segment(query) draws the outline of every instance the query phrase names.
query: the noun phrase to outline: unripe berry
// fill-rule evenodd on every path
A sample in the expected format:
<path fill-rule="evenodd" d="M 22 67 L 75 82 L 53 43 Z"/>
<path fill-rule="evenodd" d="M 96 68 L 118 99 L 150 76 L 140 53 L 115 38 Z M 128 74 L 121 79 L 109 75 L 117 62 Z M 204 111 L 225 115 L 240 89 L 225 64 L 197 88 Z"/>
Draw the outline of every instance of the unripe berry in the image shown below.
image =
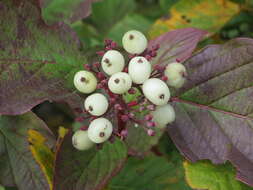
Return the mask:
<path fill-rule="evenodd" d="M 95 76 L 91 72 L 83 70 L 78 72 L 77 72 L 74 77 L 74 84 L 77 89 L 78 90 L 83 93 L 89 93 L 93 92 L 96 88 L 97 84 L 97 80 Z"/>
<path fill-rule="evenodd" d="M 72 143 L 75 148 L 79 150 L 87 150 L 91 148 L 94 144 L 88 137 L 88 135 L 87 131 L 79 130 L 77 131 L 76 131 L 72 137 Z"/>
<path fill-rule="evenodd" d="M 186 69 L 184 65 L 180 63 L 175 62 L 173 63 L 169 63 L 166 67 L 164 74 L 168 79 L 167 78 L 167 83 L 168 85 L 173 87 L 178 88 L 182 87 L 185 81 L 185 77 L 187 73 L 186 74 Z"/>
<path fill-rule="evenodd" d="M 147 40 L 145 36 L 140 32 L 135 30 L 132 30 L 125 33 L 122 39 L 123 48 L 129 53 L 134 54 L 141 54 L 147 47 Z"/>
<path fill-rule="evenodd" d="M 128 72 L 133 82 L 137 84 L 141 84 L 145 82 L 150 76 L 151 72 L 151 65 L 147 59 L 145 57 L 137 56 L 130 60 L 128 68 Z"/>
<path fill-rule="evenodd" d="M 114 50 L 108 50 L 104 55 L 102 59 L 102 63 L 101 64 L 103 69 L 106 74 L 111 75 L 115 73 L 121 72 L 123 70 L 125 63 L 123 55 L 118 51 Z"/>
<path fill-rule="evenodd" d="M 104 118 L 100 118 L 93 120 L 90 124 L 88 130 L 88 136 L 92 142 L 93 141 L 95 143 L 101 143 L 107 140 L 111 136 L 113 129 L 112 124 L 108 119 Z"/>
<path fill-rule="evenodd" d="M 161 106 L 157 106 L 155 111 L 151 112 L 152 117 L 153 115 L 153 120 L 156 124 L 156 127 L 161 128 L 165 128 L 167 124 L 172 123 L 175 119 L 175 113 L 174 108 L 169 104 L 168 104 Z"/>
<path fill-rule="evenodd" d="M 104 114 L 107 111 L 108 107 L 108 101 L 106 97 L 102 94 L 100 93 L 96 93 L 91 95 L 86 98 L 84 104 L 85 110 L 86 110 L 92 115 L 96 116 L 100 116 Z"/>
<path fill-rule="evenodd" d="M 159 79 L 155 78 L 151 78 L 147 80 L 146 80 L 143 85 L 142 88 L 144 94 L 147 99 L 151 102 L 156 105 L 166 105 L 170 98 L 170 91 L 166 83 Z"/>
<path fill-rule="evenodd" d="M 120 73 L 113 74 L 110 78 L 108 82 L 108 86 L 111 92 L 115 93 L 116 94 L 122 94 L 126 92 L 130 89 L 132 85 L 132 81 L 130 77 L 127 73 L 122 72 L 118 72 Z"/>

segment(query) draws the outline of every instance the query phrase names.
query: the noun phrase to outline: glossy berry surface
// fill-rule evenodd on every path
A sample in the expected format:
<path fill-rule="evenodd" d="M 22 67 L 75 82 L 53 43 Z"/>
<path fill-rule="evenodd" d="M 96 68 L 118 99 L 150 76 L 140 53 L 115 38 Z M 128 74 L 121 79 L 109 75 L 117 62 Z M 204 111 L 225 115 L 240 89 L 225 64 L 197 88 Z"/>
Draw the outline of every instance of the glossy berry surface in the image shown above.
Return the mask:
<path fill-rule="evenodd" d="M 74 84 L 77 90 L 83 93 L 85 93 L 87 94 L 92 92 L 95 91 L 95 90 L 97 86 L 97 80 L 93 73 L 92 73 L 88 71 L 83 70 L 78 72 L 77 72 L 74 77 Z"/>
<path fill-rule="evenodd" d="M 151 112 L 152 117 L 153 115 L 153 120 L 158 128 L 165 128 L 167 124 L 172 123 L 175 119 L 175 113 L 174 108 L 169 104 L 168 104 L 161 106 L 157 106 L 155 110 L 156 111 Z"/>
<path fill-rule="evenodd" d="M 175 62 L 173 63 L 169 63 L 166 67 L 165 72 L 164 70 L 164 74 L 167 78 L 167 81 L 166 81 L 168 85 L 173 87 L 178 88 L 182 87 L 186 79 L 185 78 L 186 74 L 187 75 L 185 66 L 184 65 L 180 63 Z"/>
<path fill-rule="evenodd" d="M 137 84 L 141 84 L 145 82 L 150 76 L 151 72 L 151 66 L 150 62 L 144 57 L 139 56 L 132 58 L 129 63 L 128 72 L 133 82 Z"/>
<path fill-rule="evenodd" d="M 107 111 L 109 104 L 107 99 L 103 94 L 99 93 L 94 93 L 86 98 L 84 104 L 85 110 L 89 112 L 91 115 L 96 116 L 100 116 L 104 114 Z"/>
<path fill-rule="evenodd" d="M 108 82 L 108 86 L 110 91 L 116 94 L 122 94 L 126 92 L 131 88 L 132 84 L 132 80 L 128 74 L 124 72 L 120 72 L 111 76 Z"/>
<path fill-rule="evenodd" d="M 125 33 L 122 39 L 123 48 L 129 53 L 134 54 L 141 54 L 147 47 L 147 40 L 145 36 L 140 32 L 136 30 L 132 30 Z"/>
<path fill-rule="evenodd" d="M 106 141 L 111 136 L 112 132 L 113 129 L 112 124 L 108 119 L 104 118 L 98 118 L 94 120 L 90 123 L 88 130 L 88 135 L 89 139 L 95 143 L 102 143 Z"/>
<path fill-rule="evenodd" d="M 122 71 L 124 67 L 125 63 L 124 57 L 123 56 L 119 51 L 113 50 L 108 50 L 104 55 L 102 59 L 101 65 L 103 70 L 106 74 L 111 75 L 118 72 Z"/>
<path fill-rule="evenodd" d="M 143 83 L 142 90 L 146 98 L 151 102 L 156 105 L 163 105 L 167 104 L 170 98 L 170 91 L 168 87 L 165 82 L 159 79 L 155 78 L 151 78 L 147 80 Z"/>
<path fill-rule="evenodd" d="M 94 144 L 88 137 L 88 133 L 87 131 L 79 130 L 77 131 L 76 131 L 72 137 L 72 143 L 75 148 L 79 150 L 87 150 L 91 148 Z"/>

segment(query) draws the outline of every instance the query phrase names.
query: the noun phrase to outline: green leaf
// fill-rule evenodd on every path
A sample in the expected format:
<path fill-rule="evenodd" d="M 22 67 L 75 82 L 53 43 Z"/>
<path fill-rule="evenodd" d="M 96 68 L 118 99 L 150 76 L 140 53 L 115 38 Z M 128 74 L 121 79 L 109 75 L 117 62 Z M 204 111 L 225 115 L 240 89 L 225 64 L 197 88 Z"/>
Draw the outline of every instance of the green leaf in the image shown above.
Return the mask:
<path fill-rule="evenodd" d="M 127 150 L 123 142 L 119 140 L 117 140 L 112 144 L 108 142 L 104 144 L 102 150 L 97 150 L 95 147 L 87 151 L 80 151 L 73 148 L 72 141 L 72 132 L 68 132 L 65 137 L 58 141 L 58 145 L 55 163 L 55 169 L 54 184 L 53 189 L 56 190 L 60 189 L 61 190 L 99 190 L 103 188 L 108 182 L 121 168 L 127 157 Z"/>
<path fill-rule="evenodd" d="M 74 31 L 75 30 L 79 38 L 83 44 L 84 48 L 88 49 L 90 47 L 102 46 L 103 44 L 103 40 L 101 35 L 97 30 L 97 29 L 90 24 L 82 21 L 78 21 L 71 25 Z"/>
<path fill-rule="evenodd" d="M 167 12 L 173 5 L 179 1 L 180 0 L 159 0 L 160 7 L 165 11 Z"/>
<path fill-rule="evenodd" d="M 75 21 L 79 20 L 88 16 L 91 12 L 91 5 L 94 0 L 70 0 L 72 1 L 66 0 L 41 0 L 40 2 L 42 9 L 42 16 L 45 21 L 47 24 L 51 24 L 56 23 L 62 21 L 69 23 L 73 23 Z"/>
<path fill-rule="evenodd" d="M 170 11 L 170 16 L 167 18 L 162 18 L 156 21 L 149 33 L 152 38 L 156 37 L 168 31 L 176 29 L 189 27 L 193 27 L 209 31 L 211 33 L 215 33 L 228 21 L 235 15 L 239 12 L 239 5 L 232 2 L 228 0 L 182 0 L 174 4 Z"/>
<path fill-rule="evenodd" d="M 159 129 L 154 129 L 156 133 L 156 135 L 154 136 L 148 136 L 147 132 L 141 126 L 136 124 L 133 124 L 128 126 L 128 136 L 126 139 L 126 143 L 129 149 L 130 154 L 135 155 L 141 155 L 145 153 L 150 150 L 151 147 L 157 144 L 164 131 L 163 131 Z"/>
<path fill-rule="evenodd" d="M 78 41 L 75 35 L 69 27 L 64 24 L 50 28 L 41 21 L 39 8 L 29 1 L 24 1 L 20 7 L 8 0 L 1 1 L 0 21 L 1 25 L 0 32 L 0 87 L 0 97 L 1 101 L 0 114 L 4 114 L 13 115 L 25 113 L 38 104 L 46 100 L 53 101 L 64 101 L 73 107 L 77 107 L 81 105 L 81 97 L 75 93 L 73 83 L 73 77 L 76 71 L 80 70 L 86 61 L 85 57 L 80 54 L 78 47 Z"/>
<path fill-rule="evenodd" d="M 249 187 L 246 185 L 240 182 L 235 179 L 235 171 L 233 167 L 228 163 L 221 165 L 214 165 L 212 164 L 208 161 L 201 161 L 196 163 L 184 162 L 184 166 L 186 175 L 186 179 L 189 184 L 192 188 L 198 189 L 219 190 L 252 190 L 253 188 Z"/>
<path fill-rule="evenodd" d="M 138 190 L 142 189 L 149 190 L 174 190 L 178 189 L 183 190 L 190 190 L 191 188 L 187 186 L 187 185 L 184 181 L 184 175 L 181 160 L 179 165 L 173 162 L 167 161 L 165 158 L 152 155 L 147 155 L 144 159 L 140 159 L 132 157 L 129 158 L 125 166 L 122 170 L 117 176 L 113 178 L 111 182 L 108 186 L 108 190 Z"/>
<path fill-rule="evenodd" d="M 111 28 L 112 26 L 126 16 L 126 15 L 134 10 L 136 6 L 136 4 L 134 0 L 129 0 L 125 1 L 119 0 L 105 0 L 103 1 L 97 2 L 92 5 L 92 12 L 91 19 L 94 24 L 102 34 L 106 34 Z"/>
<path fill-rule="evenodd" d="M 122 45 L 122 38 L 125 32 L 129 31 L 130 30 L 138 30 L 144 33 L 144 34 L 148 32 L 150 25 L 151 27 L 151 22 L 144 17 L 140 15 L 136 14 L 130 14 L 132 15 L 128 15 L 112 27 L 108 33 L 107 37 L 114 40 L 115 41 L 121 45 Z"/>
<path fill-rule="evenodd" d="M 27 138 L 29 129 L 35 130 L 42 134 L 47 140 L 46 144 L 51 147 L 55 144 L 55 140 L 50 130 L 46 126 L 36 115 L 30 112 L 23 115 L 17 116 L 0 116 L 0 141 L 2 142 L 0 148 L 0 183 L 5 185 L 12 186 L 17 186 L 19 190 L 32 190 L 37 189 L 50 190 L 49 185 L 42 169 L 33 157 L 33 155 L 30 149 L 29 143 Z M 12 183 L 11 185 L 9 179 L 6 184 L 6 177 L 8 178 L 12 177 Z M 9 176 L 2 176 L 3 172 L 6 174 L 6 169 Z"/>

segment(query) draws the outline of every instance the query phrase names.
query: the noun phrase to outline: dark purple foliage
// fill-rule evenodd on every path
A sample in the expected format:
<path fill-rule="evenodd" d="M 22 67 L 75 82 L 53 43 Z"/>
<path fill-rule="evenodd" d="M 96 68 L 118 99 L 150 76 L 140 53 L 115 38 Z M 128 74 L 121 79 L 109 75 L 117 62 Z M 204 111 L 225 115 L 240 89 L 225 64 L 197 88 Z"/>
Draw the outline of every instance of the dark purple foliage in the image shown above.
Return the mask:
<path fill-rule="evenodd" d="M 253 39 L 240 38 L 229 41 L 223 45 L 212 45 L 205 48 L 184 63 L 188 69 L 189 78 L 184 87 L 178 93 L 178 98 L 173 99 L 176 110 L 177 117 L 176 122 L 169 126 L 168 130 L 171 137 L 181 152 L 190 160 L 194 162 L 201 159 L 210 159 L 214 164 L 223 163 L 229 160 L 237 169 L 237 178 L 250 185 L 253 185 L 253 94 Z"/>

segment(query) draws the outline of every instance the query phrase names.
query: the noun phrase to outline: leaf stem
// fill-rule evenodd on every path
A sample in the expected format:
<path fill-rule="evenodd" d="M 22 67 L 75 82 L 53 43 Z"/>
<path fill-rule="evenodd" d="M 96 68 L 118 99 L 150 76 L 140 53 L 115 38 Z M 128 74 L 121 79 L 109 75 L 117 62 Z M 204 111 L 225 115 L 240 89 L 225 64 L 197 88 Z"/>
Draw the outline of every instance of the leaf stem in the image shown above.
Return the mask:
<path fill-rule="evenodd" d="M 181 99 L 177 97 L 172 97 L 170 101 L 173 102 L 183 103 L 198 107 L 199 108 L 205 110 L 217 112 L 228 115 L 239 118 L 243 119 L 252 120 L 253 120 L 253 118 L 251 118 L 247 116 L 239 114 L 232 112 L 222 110 L 206 105 L 200 104 L 186 100 Z"/>

